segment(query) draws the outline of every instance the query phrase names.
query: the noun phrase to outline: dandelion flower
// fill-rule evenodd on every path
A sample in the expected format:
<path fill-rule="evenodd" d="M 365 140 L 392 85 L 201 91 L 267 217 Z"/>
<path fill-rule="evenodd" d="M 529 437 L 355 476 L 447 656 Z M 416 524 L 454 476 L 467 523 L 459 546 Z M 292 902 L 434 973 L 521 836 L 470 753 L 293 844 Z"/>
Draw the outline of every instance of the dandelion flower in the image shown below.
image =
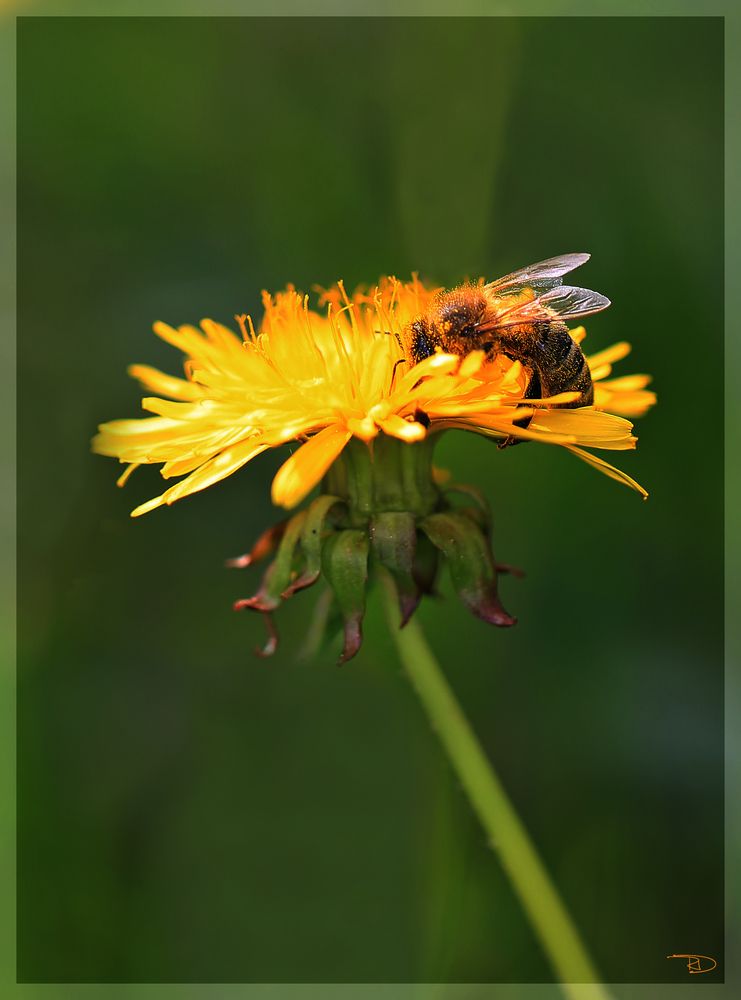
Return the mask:
<path fill-rule="evenodd" d="M 198 327 L 155 324 L 155 333 L 185 355 L 183 377 L 174 377 L 142 364 L 128 369 L 150 393 L 141 402 L 151 417 L 105 422 L 93 442 L 93 450 L 127 464 L 119 485 L 141 464 L 161 464 L 162 477 L 178 481 L 131 512 L 135 517 L 209 487 L 237 471 L 266 449 L 298 443 L 272 480 L 272 500 L 277 506 L 292 510 L 323 480 L 324 492 L 307 510 L 267 533 L 241 566 L 277 548 L 278 554 L 256 596 L 237 605 L 269 613 L 285 598 L 323 574 L 330 583 L 345 626 L 345 658 L 359 647 L 368 557 L 370 551 L 395 573 L 406 618 L 423 592 L 432 587 L 434 554 L 447 558 L 457 590 L 473 612 L 497 624 L 513 624 L 496 596 L 496 568 L 482 521 L 485 504 L 476 501 L 478 513 L 462 512 L 446 500 L 457 488 L 436 484 L 431 463 L 435 435 L 447 429 L 464 429 L 501 440 L 518 439 L 562 447 L 646 497 L 646 491 L 632 478 L 594 454 L 592 449 L 620 451 L 636 447 L 631 418 L 642 415 L 656 401 L 645 374 L 612 378 L 612 366 L 630 352 L 626 342 L 586 356 L 595 388 L 593 405 L 558 409 L 558 399 L 532 400 L 525 397 L 530 375 L 522 363 L 501 354 L 488 361 L 482 350 L 464 354 L 436 353 L 413 366 L 404 356 L 405 332 L 440 290 L 413 278 L 408 282 L 383 277 L 376 286 L 347 293 L 342 282 L 319 292 L 316 308 L 291 286 L 275 295 L 263 294 L 264 313 L 257 330 L 249 316 L 237 317 L 240 334 L 210 319 Z M 581 326 L 569 332 L 581 344 L 586 331 Z"/>
<path fill-rule="evenodd" d="M 416 278 L 406 283 L 387 277 L 373 289 L 347 296 L 341 283 L 319 296 L 320 312 L 309 308 L 308 299 L 291 288 L 274 296 L 263 294 L 264 315 L 257 332 L 248 317 L 239 317 L 242 336 L 212 320 L 203 320 L 201 328 L 155 324 L 155 333 L 185 354 L 184 377 L 172 377 L 146 365 L 132 365 L 128 371 L 155 395 L 144 396 L 141 407 L 156 417 L 106 422 L 92 444 L 95 451 L 129 464 L 122 481 L 140 464 L 162 464 L 162 478 L 186 477 L 131 512 L 134 517 L 206 488 L 232 474 L 263 451 L 293 441 L 302 442 L 276 474 L 271 494 L 278 507 L 293 508 L 316 486 L 353 436 L 367 443 L 381 433 L 411 444 L 452 426 L 500 438 L 515 437 L 568 448 L 645 495 L 645 491 L 627 475 L 586 453 L 583 449 L 628 450 L 637 444 L 629 418 L 642 415 L 656 400 L 645 375 L 608 379 L 613 365 L 631 351 L 623 342 L 587 358 L 596 387 L 594 405 L 577 409 L 539 408 L 527 429 L 517 425 L 529 376 L 521 364 L 500 356 L 487 365 L 480 351 L 463 358 L 439 353 L 412 367 L 404 364 L 400 338 L 406 326 L 427 307 L 438 289 L 426 287 Z M 584 327 L 570 331 L 576 341 L 584 340 Z"/>

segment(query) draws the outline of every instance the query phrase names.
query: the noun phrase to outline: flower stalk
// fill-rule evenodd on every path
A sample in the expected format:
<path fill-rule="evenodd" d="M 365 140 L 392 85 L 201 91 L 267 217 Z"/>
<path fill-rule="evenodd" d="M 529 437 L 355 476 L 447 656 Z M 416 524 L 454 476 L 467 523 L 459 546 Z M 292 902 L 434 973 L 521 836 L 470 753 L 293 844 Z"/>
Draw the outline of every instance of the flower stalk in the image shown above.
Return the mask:
<path fill-rule="evenodd" d="M 522 823 L 435 659 L 416 619 L 400 630 L 394 584 L 389 575 L 383 574 L 384 601 L 389 628 L 405 670 L 467 796 L 504 868 L 566 996 L 573 1000 L 610 1000 L 577 930 Z"/>

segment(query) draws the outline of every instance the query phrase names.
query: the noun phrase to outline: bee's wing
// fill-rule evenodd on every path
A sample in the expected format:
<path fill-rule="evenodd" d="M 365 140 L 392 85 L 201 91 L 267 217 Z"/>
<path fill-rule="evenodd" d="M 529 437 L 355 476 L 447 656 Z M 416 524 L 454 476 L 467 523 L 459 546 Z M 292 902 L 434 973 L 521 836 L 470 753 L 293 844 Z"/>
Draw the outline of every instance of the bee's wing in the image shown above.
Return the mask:
<path fill-rule="evenodd" d="M 565 285 L 560 285 L 539 296 L 540 303 L 556 313 L 561 319 L 571 319 L 593 314 L 609 307 L 611 303 L 607 297 L 590 289 Z"/>
<path fill-rule="evenodd" d="M 495 294 L 517 287 L 530 287 L 547 289 L 559 284 L 562 277 L 580 266 L 590 259 L 590 253 L 573 253 L 558 256 L 525 267 L 485 285 L 486 290 Z"/>
<path fill-rule="evenodd" d="M 603 310 L 611 304 L 609 299 L 599 293 L 588 289 L 564 285 L 558 285 L 531 300 L 512 307 L 499 314 L 493 326 L 498 328 L 526 323 L 556 319 L 567 320 L 587 316 Z"/>

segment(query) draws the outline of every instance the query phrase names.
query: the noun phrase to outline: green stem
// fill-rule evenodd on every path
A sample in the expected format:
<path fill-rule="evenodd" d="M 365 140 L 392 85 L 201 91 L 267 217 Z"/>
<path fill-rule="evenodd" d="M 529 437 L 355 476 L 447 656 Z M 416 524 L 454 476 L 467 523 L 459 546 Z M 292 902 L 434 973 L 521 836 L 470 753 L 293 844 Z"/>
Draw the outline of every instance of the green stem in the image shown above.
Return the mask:
<path fill-rule="evenodd" d="M 393 583 L 384 573 L 385 606 L 391 633 L 395 640 L 401 660 L 458 777 L 495 850 L 566 995 L 574 1000 L 609 1000 L 610 995 L 602 985 L 577 931 L 526 831 L 435 659 L 416 620 L 410 621 L 403 629 L 399 629 L 399 614 Z"/>

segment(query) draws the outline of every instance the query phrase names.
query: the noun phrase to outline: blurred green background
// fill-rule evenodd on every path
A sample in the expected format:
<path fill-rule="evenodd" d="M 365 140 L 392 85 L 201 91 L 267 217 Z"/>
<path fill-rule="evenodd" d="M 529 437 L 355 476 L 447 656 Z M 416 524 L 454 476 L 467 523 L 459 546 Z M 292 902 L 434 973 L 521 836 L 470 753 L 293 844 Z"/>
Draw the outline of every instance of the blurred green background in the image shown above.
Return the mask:
<path fill-rule="evenodd" d="M 180 356 L 150 334 L 154 319 L 177 323 L 259 310 L 259 289 L 345 280 L 349 285 L 415 269 L 441 283 L 504 271 L 559 252 L 588 249 L 594 256 L 578 280 L 611 296 L 614 307 L 587 323 L 592 349 L 627 337 L 635 350 L 621 370 L 654 372 L 661 405 L 639 424 L 640 452 L 612 456 L 652 492 L 647 504 L 560 450 L 531 446 L 501 452 L 475 435 L 447 435 L 437 457 L 459 480 L 481 484 L 494 505 L 496 555 L 527 569 L 526 581 L 504 581 L 503 598 L 520 623 L 504 633 L 472 619 L 449 593 L 419 611 L 430 638 L 608 982 L 686 982 L 686 968 L 664 956 L 689 950 L 722 958 L 722 440 L 712 416 L 722 392 L 722 22 L 718 19 L 59 19 L 19 23 L 19 346 L 20 350 L 19 979 L 27 981 L 537 982 L 550 980 L 550 970 L 396 662 L 377 601 L 369 607 L 364 649 L 341 671 L 334 664 L 340 643 L 309 664 L 298 659 L 315 600 L 308 591 L 280 613 L 281 649 L 271 662 L 251 657 L 263 634 L 259 617 L 232 615 L 231 601 L 254 592 L 260 571 L 227 572 L 222 558 L 241 552 L 272 519 L 268 482 L 287 453 L 264 455 L 217 488 L 133 522 L 127 511 L 161 490 L 155 470 L 141 470 L 118 492 L 115 463 L 88 454 L 89 439 L 99 421 L 138 414 L 140 392 L 124 371 L 135 360 L 178 371 Z"/>

